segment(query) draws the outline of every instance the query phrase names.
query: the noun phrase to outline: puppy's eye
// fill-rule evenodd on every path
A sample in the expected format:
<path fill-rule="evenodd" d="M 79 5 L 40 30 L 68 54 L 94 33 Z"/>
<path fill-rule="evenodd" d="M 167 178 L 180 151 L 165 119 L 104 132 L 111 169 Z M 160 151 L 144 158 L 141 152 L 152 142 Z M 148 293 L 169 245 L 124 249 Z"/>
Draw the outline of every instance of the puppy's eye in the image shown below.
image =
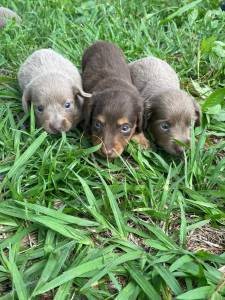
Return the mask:
<path fill-rule="evenodd" d="M 125 133 L 125 134 L 130 132 L 131 129 L 129 125 L 127 124 L 123 124 L 121 127 L 121 133 Z"/>
<path fill-rule="evenodd" d="M 71 104 L 71 102 L 67 101 L 66 101 L 64 105 L 64 106 L 66 109 L 70 108 Z"/>
<path fill-rule="evenodd" d="M 95 121 L 94 126 L 95 128 L 99 130 L 100 129 L 104 126 L 103 125 L 100 121 Z"/>
<path fill-rule="evenodd" d="M 44 111 L 44 107 L 41 105 L 40 105 L 36 107 L 37 112 L 41 113 L 42 112 Z"/>
<path fill-rule="evenodd" d="M 165 131 L 168 131 L 170 127 L 170 124 L 167 122 L 162 122 L 160 125 L 161 129 Z"/>

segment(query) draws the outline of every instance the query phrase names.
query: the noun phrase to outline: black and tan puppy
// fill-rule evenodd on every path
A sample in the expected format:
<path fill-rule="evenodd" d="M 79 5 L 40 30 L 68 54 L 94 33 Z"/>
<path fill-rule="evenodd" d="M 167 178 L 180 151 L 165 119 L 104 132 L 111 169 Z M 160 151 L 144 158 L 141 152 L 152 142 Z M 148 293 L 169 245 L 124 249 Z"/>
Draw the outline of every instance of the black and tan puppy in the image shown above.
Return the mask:
<path fill-rule="evenodd" d="M 125 147 L 132 137 L 146 148 L 149 144 L 142 131 L 143 100 L 137 90 L 132 83 L 130 73 L 122 51 L 112 43 L 104 41 L 98 41 L 85 51 L 82 61 L 82 68 L 83 72 L 82 76 L 84 89 L 88 92 L 93 94 L 90 99 L 86 99 L 84 112 L 85 116 L 85 127 L 90 132 L 93 145 L 103 143 L 99 153 L 110 158 L 114 158 L 122 154 Z"/>
<path fill-rule="evenodd" d="M 160 59 L 153 57 L 147 57 L 129 64 L 132 80 L 135 85 L 144 99 L 144 118 L 145 128 L 150 130 L 156 143 L 166 151 L 171 154 L 178 154 L 183 153 L 183 147 L 176 142 L 179 141 L 185 144 L 188 144 L 190 140 L 190 130 L 192 122 L 196 125 L 199 125 L 201 112 L 198 104 L 193 98 L 184 91 L 180 89 L 180 84 L 179 79 L 176 73 L 170 65 Z"/>

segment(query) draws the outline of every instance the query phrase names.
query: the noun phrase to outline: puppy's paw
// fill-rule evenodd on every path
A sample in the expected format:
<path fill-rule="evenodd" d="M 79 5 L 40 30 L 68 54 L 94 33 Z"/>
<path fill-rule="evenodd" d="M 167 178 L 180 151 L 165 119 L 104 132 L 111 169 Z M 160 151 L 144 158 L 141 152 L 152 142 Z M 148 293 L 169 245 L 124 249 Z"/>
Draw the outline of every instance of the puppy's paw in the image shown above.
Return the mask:
<path fill-rule="evenodd" d="M 135 141 L 145 149 L 146 149 L 150 148 L 150 144 L 149 140 L 145 137 L 143 131 L 142 133 L 136 134 L 132 137 L 132 141 L 133 140 Z"/>

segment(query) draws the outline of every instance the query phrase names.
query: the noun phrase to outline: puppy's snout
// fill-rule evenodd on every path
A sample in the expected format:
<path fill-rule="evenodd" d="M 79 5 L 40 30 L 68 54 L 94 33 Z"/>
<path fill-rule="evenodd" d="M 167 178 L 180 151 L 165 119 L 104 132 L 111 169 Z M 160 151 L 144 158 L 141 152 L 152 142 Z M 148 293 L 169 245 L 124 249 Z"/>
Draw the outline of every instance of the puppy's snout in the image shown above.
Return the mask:
<path fill-rule="evenodd" d="M 111 156 L 113 153 L 113 149 L 107 149 L 104 151 L 107 156 Z"/>
<path fill-rule="evenodd" d="M 49 127 L 52 133 L 55 134 L 60 132 L 60 128 L 56 125 L 58 124 L 50 123 L 49 122 Z"/>
<path fill-rule="evenodd" d="M 182 154 L 185 150 L 185 146 L 179 145 L 175 143 L 174 148 L 177 154 Z M 188 145 L 190 144 L 190 138 L 186 138 L 185 136 L 185 138 L 178 140 L 181 141 L 183 144 Z"/>
<path fill-rule="evenodd" d="M 175 147 L 174 147 L 177 154 L 182 154 L 184 150 L 184 147 L 181 146 L 176 144 Z"/>
<path fill-rule="evenodd" d="M 69 129 L 68 123 L 66 119 L 62 119 L 61 121 L 59 120 L 54 121 L 56 122 L 51 122 L 49 123 L 49 127 L 53 134 L 54 132 L 55 134 L 63 131 L 68 131 Z"/>
<path fill-rule="evenodd" d="M 113 156 L 114 152 L 113 148 L 112 147 L 102 146 L 102 149 L 101 150 L 104 155 L 108 157 L 109 157 Z"/>

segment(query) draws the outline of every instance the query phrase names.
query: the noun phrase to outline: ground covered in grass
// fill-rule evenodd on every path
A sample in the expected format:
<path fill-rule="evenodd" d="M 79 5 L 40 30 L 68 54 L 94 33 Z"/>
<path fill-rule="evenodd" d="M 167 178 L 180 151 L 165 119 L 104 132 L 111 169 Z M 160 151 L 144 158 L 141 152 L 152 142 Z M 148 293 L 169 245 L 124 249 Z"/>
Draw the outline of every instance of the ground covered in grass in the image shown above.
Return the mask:
<path fill-rule="evenodd" d="M 219 1 L 146 1 L 129 0 L 119 1 L 20 0 L 14 1 L 3 0 L 0 4 L 16 10 L 23 19 L 22 25 L 16 26 L 13 22 L 0 32 L 0 158 L 0 300 L 21 299 L 86 299 L 90 300 L 111 299 L 124 300 L 167 299 L 204 299 L 222 300 L 225 296 L 225 159 L 224 155 L 225 117 L 224 97 L 225 93 L 225 44 L 224 35 L 225 13 L 219 9 Z M 191 146 L 183 160 L 174 159 L 156 149 L 143 151 L 131 143 L 124 155 L 111 163 L 94 155 L 96 148 L 91 147 L 89 140 L 78 130 L 54 138 L 35 127 L 34 116 L 22 115 L 21 96 L 15 79 L 19 65 L 34 50 L 44 47 L 51 47 L 65 55 L 79 67 L 83 50 L 97 39 L 112 40 L 123 49 L 129 61 L 149 55 L 155 55 L 170 62 L 179 74 L 184 88 L 194 95 L 202 106 L 203 114 L 202 127 L 195 130 L 196 144 L 193 135 Z"/>

